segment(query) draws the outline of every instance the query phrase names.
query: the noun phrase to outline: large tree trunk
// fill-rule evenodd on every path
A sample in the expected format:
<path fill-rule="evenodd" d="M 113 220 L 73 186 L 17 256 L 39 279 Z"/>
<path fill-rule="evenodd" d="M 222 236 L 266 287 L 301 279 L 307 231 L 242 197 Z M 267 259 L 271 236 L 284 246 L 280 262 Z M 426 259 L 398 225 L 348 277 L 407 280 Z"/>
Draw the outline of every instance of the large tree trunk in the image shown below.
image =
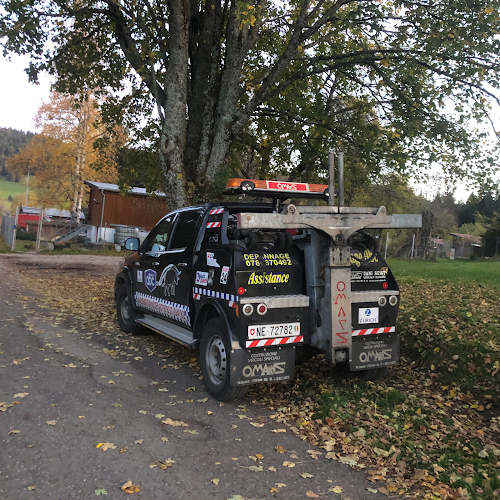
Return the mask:
<path fill-rule="evenodd" d="M 189 197 L 184 169 L 184 153 L 186 130 L 186 109 L 188 70 L 189 16 L 189 8 L 186 0 L 169 0 L 169 24 L 170 28 L 169 47 L 169 59 L 165 82 L 165 98 L 164 117 L 160 139 L 159 158 L 164 180 L 166 199 L 170 209 L 173 210 L 187 205 Z"/>

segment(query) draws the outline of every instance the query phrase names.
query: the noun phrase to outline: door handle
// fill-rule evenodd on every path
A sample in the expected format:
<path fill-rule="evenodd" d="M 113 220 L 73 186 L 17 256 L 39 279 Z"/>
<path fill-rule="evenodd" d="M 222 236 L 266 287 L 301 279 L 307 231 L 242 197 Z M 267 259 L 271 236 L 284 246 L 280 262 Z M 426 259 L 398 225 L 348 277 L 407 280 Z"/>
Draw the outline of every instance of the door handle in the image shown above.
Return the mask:
<path fill-rule="evenodd" d="M 156 262 L 152 262 L 152 266 L 159 266 L 160 264 L 160 262 L 154 261 Z"/>
<path fill-rule="evenodd" d="M 187 263 L 181 262 L 182 263 L 178 263 L 178 265 L 179 267 L 183 267 L 187 266 Z"/>

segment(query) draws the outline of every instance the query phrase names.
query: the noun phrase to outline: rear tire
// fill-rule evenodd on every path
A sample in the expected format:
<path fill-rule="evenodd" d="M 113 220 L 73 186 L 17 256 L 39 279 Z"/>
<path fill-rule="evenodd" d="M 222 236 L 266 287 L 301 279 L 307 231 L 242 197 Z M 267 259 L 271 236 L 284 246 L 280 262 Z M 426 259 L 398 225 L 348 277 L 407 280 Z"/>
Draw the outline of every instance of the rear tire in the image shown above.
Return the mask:
<path fill-rule="evenodd" d="M 241 397 L 247 392 L 248 386 L 230 386 L 230 367 L 231 345 L 230 336 L 225 323 L 219 318 L 214 318 L 206 323 L 202 333 L 200 345 L 200 360 L 201 370 L 205 385 L 210 395 L 219 401 L 224 402 L 232 401 Z"/>
<path fill-rule="evenodd" d="M 117 318 L 120 328 L 124 333 L 135 334 L 139 332 L 141 326 L 135 322 L 136 313 L 133 309 L 131 300 L 128 293 L 128 287 L 124 282 L 118 290 L 116 296 L 116 306 Z"/>

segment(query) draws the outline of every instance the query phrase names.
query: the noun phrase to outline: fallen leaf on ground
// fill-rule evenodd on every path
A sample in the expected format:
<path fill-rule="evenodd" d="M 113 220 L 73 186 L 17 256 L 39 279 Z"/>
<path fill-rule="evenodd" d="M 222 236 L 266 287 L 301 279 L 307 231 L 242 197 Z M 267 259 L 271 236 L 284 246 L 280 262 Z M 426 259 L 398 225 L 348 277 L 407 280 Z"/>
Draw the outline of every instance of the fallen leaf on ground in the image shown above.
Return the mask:
<path fill-rule="evenodd" d="M 22 398 L 26 397 L 29 393 L 25 392 L 21 393 L 18 393 L 14 395 L 14 398 Z"/>
<path fill-rule="evenodd" d="M 218 485 L 218 484 L 220 480 L 217 478 L 215 478 L 211 480 L 212 483 L 216 485 Z"/>
<path fill-rule="evenodd" d="M 140 491 L 140 489 L 139 485 L 134 484 L 133 485 L 131 481 L 128 481 L 125 483 L 120 487 L 123 492 L 130 494 L 136 493 Z"/>
<path fill-rule="evenodd" d="M 287 451 L 284 447 L 280 446 L 276 446 L 276 448 L 275 448 L 278 453 L 282 453 L 281 454 L 286 452 Z"/>
<path fill-rule="evenodd" d="M 101 488 L 102 489 L 96 489 L 94 493 L 95 493 L 96 496 L 104 495 L 108 495 L 108 493 L 105 489 Z"/>
<path fill-rule="evenodd" d="M 248 469 L 255 472 L 261 471 L 263 470 L 263 466 L 249 466 Z"/>
<path fill-rule="evenodd" d="M 9 408 L 15 406 L 13 405 L 21 404 L 21 402 L 15 401 L 10 403 L 6 402 L 0 402 L 0 411 L 5 411 Z"/>
<path fill-rule="evenodd" d="M 295 463 L 290 461 L 284 461 L 282 465 L 285 467 L 289 467 L 290 468 L 295 467 Z"/>
<path fill-rule="evenodd" d="M 152 468 L 157 467 L 163 470 L 167 469 L 167 468 L 172 466 L 176 462 L 171 459 L 169 458 L 170 459 L 162 460 L 156 460 L 148 467 Z"/>
<path fill-rule="evenodd" d="M 164 423 L 164 424 L 176 427 L 188 427 L 188 423 L 187 425 L 185 422 L 178 420 L 173 420 L 169 418 L 166 419 L 161 422 Z"/>
<path fill-rule="evenodd" d="M 195 434 L 199 434 L 197 430 L 187 430 L 189 429 L 183 431 L 186 433 Z"/>
<path fill-rule="evenodd" d="M 160 419 L 165 417 L 165 415 L 161 414 L 155 414 L 155 417 Z"/>
<path fill-rule="evenodd" d="M 336 486 L 334 487 L 329 489 L 330 492 L 333 492 L 338 494 L 342 493 L 342 487 L 340 486 Z"/>
<path fill-rule="evenodd" d="M 162 438 L 161 436 L 161 440 L 164 442 L 168 442 L 169 440 L 168 438 L 163 436 Z"/>
<path fill-rule="evenodd" d="M 18 359 L 14 359 L 12 363 L 14 365 L 18 365 L 22 362 L 30 359 L 30 357 L 24 357 L 26 358 Z"/>
<path fill-rule="evenodd" d="M 103 452 L 109 449 L 116 449 L 116 445 L 115 447 L 114 443 L 98 443 L 96 447 L 97 448 L 101 448 Z"/>
<path fill-rule="evenodd" d="M 250 422 L 250 426 L 251 425 L 255 427 L 259 427 L 258 428 L 264 427 L 265 424 L 262 423 Z"/>
<path fill-rule="evenodd" d="M 271 432 L 276 433 L 286 433 L 286 429 L 281 429 L 281 428 L 279 429 L 272 429 Z"/>
<path fill-rule="evenodd" d="M 124 452 L 128 451 L 128 447 L 125 447 L 120 449 L 120 453 L 126 453 Z"/>
<path fill-rule="evenodd" d="M 319 498 L 319 496 L 313 492 L 311 491 L 307 491 L 306 494 L 307 497 L 312 498 Z"/>
<path fill-rule="evenodd" d="M 300 473 L 300 476 L 304 478 L 310 478 L 315 477 L 311 474 L 306 472 L 304 473 Z"/>
<path fill-rule="evenodd" d="M 58 420 L 48 420 L 47 423 L 48 425 L 52 425 L 52 426 L 56 425 L 57 421 Z"/>
<path fill-rule="evenodd" d="M 267 469 L 272 472 L 276 472 L 278 470 L 273 466 L 271 466 Z"/>
<path fill-rule="evenodd" d="M 32 491 L 36 489 L 36 486 L 32 485 L 34 486 L 28 486 L 27 489 L 28 491 Z"/>
<path fill-rule="evenodd" d="M 265 457 L 261 454 L 256 454 L 255 457 L 259 460 L 261 460 Z"/>
<path fill-rule="evenodd" d="M 139 445 L 143 443 L 143 441 L 145 440 L 142 439 L 134 441 L 135 444 L 139 444 Z"/>
<path fill-rule="evenodd" d="M 21 432 L 18 430 L 12 430 L 8 432 L 9 436 L 11 434 L 18 434 Z"/>

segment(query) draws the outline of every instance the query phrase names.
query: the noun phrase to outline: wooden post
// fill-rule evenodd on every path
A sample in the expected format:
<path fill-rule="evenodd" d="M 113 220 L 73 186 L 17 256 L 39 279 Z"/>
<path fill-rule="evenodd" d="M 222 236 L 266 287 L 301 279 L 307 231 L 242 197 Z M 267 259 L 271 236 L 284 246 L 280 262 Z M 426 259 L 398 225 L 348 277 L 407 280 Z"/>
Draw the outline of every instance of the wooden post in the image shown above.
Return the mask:
<path fill-rule="evenodd" d="M 40 217 L 39 217 L 37 233 L 36 246 L 35 250 L 37 254 L 40 250 L 40 243 L 42 228 L 42 222 L 44 214 L 44 209 L 41 208 L 40 211 Z"/>
<path fill-rule="evenodd" d="M 14 252 L 15 248 L 16 236 L 17 232 L 17 228 L 19 211 L 19 206 L 16 206 L 16 212 L 15 216 L 13 232 L 11 244 L 11 252 Z"/>

